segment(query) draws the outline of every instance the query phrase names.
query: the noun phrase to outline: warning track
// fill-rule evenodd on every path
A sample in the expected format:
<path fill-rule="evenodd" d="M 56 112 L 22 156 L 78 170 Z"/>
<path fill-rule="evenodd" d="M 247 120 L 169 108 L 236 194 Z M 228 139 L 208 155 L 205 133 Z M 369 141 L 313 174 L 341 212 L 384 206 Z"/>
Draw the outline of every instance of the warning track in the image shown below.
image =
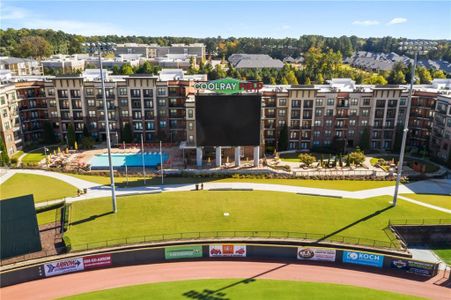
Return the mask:
<path fill-rule="evenodd" d="M 1 299 L 51 299 L 99 290 L 149 283 L 164 282 L 197 279 L 244 278 L 253 278 L 304 281 L 342 284 L 363 287 L 434 299 L 449 299 L 451 290 L 434 284 L 441 275 L 424 282 L 354 270 L 314 265 L 259 262 L 213 261 L 206 262 L 180 262 L 132 266 L 77 273 L 24 283 L 0 289 Z"/>

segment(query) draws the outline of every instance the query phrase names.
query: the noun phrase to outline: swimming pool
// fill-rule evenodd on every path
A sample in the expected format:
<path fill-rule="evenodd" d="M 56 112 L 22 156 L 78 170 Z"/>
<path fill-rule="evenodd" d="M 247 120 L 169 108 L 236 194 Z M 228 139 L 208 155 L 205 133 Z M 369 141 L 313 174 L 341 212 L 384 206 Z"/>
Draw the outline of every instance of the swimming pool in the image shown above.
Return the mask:
<path fill-rule="evenodd" d="M 125 154 L 111 154 L 112 158 L 112 162 L 113 168 L 134 167 L 142 167 L 142 153 L 127 153 Z M 91 169 L 106 169 L 109 167 L 107 154 L 100 154 L 94 156 L 90 161 Z M 144 165 L 147 167 L 157 167 L 160 163 L 160 156 L 159 152 L 146 152 L 144 155 Z M 168 160 L 168 154 L 162 153 L 164 163 Z"/>

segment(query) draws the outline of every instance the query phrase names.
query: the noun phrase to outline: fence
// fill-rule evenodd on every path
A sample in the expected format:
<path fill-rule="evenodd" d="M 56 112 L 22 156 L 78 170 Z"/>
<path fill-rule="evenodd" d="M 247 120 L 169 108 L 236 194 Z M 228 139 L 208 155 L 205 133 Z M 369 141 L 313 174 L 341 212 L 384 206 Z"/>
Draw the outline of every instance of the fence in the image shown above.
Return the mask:
<path fill-rule="evenodd" d="M 83 251 L 116 246 L 135 245 L 146 243 L 152 243 L 174 241 L 212 239 L 242 238 L 245 239 L 278 239 L 286 241 L 290 240 L 297 242 L 302 242 L 315 244 L 328 243 L 333 243 L 337 244 L 378 248 L 386 250 L 401 250 L 402 248 L 398 240 L 385 241 L 381 241 L 370 239 L 354 237 L 341 236 L 335 235 L 331 236 L 322 234 L 276 231 L 209 231 L 207 232 L 192 232 L 178 233 L 160 234 L 144 236 L 128 237 L 117 239 L 94 242 L 82 244 L 71 245 L 72 251 Z"/>
<path fill-rule="evenodd" d="M 451 225 L 451 219 L 404 219 L 400 220 L 389 220 L 389 226 L 398 225 L 398 226 L 407 225 Z"/>
<path fill-rule="evenodd" d="M 297 170 L 292 172 L 295 176 L 306 177 L 311 177 L 315 176 L 322 177 L 359 177 L 366 176 L 381 177 L 385 177 L 390 174 L 384 171 L 374 170 Z"/>

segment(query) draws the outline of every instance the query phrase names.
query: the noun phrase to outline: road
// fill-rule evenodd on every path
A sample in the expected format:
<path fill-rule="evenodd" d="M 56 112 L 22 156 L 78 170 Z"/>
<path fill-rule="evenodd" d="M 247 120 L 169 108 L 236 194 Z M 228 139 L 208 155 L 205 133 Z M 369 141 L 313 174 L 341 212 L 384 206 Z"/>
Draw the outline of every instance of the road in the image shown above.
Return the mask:
<path fill-rule="evenodd" d="M 24 300 L 53 299 L 93 291 L 140 284 L 162 282 L 197 279 L 214 279 L 227 278 L 246 279 L 244 278 L 288 280 L 314 282 L 331 283 L 357 286 L 440 300 L 450 299 L 450 289 L 434 285 L 441 275 L 424 282 L 360 271 L 323 266 L 300 264 L 291 264 L 260 262 L 214 261 L 200 261 L 198 262 L 181 262 L 143 265 L 114 268 L 72 274 L 24 283 L 0 289 L 2 299 L 19 299 Z M 227 293 L 227 289 L 220 292 Z"/>

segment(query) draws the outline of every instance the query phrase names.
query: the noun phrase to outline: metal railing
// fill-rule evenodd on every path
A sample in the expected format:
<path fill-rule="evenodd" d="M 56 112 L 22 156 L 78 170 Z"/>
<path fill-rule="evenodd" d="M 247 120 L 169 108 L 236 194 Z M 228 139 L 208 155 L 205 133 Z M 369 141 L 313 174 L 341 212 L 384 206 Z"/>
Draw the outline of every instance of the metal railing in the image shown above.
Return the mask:
<path fill-rule="evenodd" d="M 401 244 L 395 238 L 390 241 L 381 241 L 364 238 L 335 235 L 331 236 L 323 234 L 277 231 L 209 231 L 207 232 L 195 232 L 175 233 L 159 234 L 143 236 L 137 236 L 79 244 L 71 245 L 72 251 L 76 252 L 103 248 L 150 243 L 193 240 L 210 240 L 237 239 L 256 239 L 279 240 L 309 243 L 314 244 L 334 243 L 335 244 L 376 248 L 387 250 L 402 250 Z"/>
<path fill-rule="evenodd" d="M 400 220 L 389 220 L 389 226 L 400 226 L 407 225 L 405 226 L 411 225 L 415 226 L 416 225 L 451 225 L 451 219 L 402 219 Z"/>

